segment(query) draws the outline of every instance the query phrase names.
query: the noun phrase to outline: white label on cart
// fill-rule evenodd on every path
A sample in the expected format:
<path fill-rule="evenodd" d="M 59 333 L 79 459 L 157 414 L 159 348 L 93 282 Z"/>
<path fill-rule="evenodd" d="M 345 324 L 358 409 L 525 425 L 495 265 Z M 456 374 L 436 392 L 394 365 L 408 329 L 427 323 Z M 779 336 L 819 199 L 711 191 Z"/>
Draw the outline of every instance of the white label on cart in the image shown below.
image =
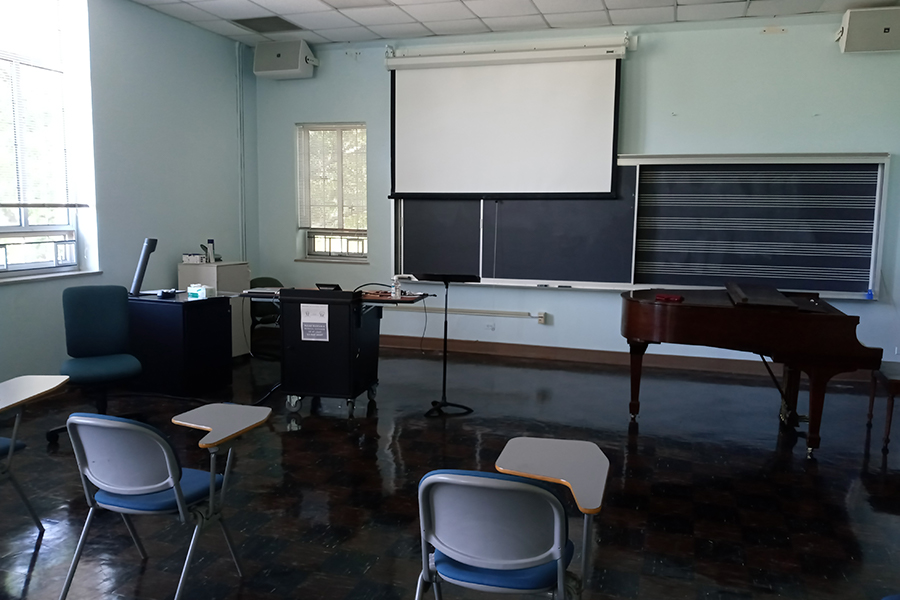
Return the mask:
<path fill-rule="evenodd" d="M 300 324 L 302 341 L 329 341 L 328 324 L 328 305 L 324 304 L 300 304 L 301 319 Z"/>

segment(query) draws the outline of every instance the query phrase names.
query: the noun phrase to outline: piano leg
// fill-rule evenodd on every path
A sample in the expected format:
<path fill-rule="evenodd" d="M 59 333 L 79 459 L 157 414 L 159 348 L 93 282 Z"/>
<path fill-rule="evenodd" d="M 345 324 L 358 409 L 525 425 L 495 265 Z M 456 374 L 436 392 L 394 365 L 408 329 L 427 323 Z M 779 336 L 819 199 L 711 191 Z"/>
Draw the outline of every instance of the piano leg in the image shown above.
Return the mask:
<path fill-rule="evenodd" d="M 642 369 L 642 362 L 643 356 L 648 346 L 648 342 L 642 342 L 629 340 L 630 356 L 631 394 L 631 398 L 629 406 L 629 411 L 632 421 L 636 419 L 640 409 L 639 394 L 640 396 L 640 385 Z"/>
<path fill-rule="evenodd" d="M 784 365 L 783 372 L 783 380 L 782 389 L 783 397 L 780 417 L 783 424 L 788 427 L 795 428 L 799 426 L 799 418 L 797 412 L 797 405 L 799 393 L 800 381 L 800 370 L 794 367 L 788 365 Z"/>
<path fill-rule="evenodd" d="M 807 458 L 813 458 L 813 451 L 819 447 L 820 443 L 820 427 L 824 404 L 825 395 L 827 383 L 833 375 L 833 373 L 824 374 L 814 370 L 810 374 L 808 371 L 810 388 L 809 397 L 809 418 L 807 440 Z"/>

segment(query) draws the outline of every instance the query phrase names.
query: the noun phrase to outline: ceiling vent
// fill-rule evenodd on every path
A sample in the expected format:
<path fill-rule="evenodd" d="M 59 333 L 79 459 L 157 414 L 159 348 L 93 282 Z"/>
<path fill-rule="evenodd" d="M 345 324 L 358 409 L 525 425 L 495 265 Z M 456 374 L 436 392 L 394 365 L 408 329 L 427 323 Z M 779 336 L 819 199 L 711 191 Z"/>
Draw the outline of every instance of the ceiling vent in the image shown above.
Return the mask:
<path fill-rule="evenodd" d="M 291 31 L 297 31 L 302 29 L 300 27 L 280 17 L 270 17 L 239 19 L 230 21 L 237 25 L 255 32 L 264 34 L 267 33 Z"/>

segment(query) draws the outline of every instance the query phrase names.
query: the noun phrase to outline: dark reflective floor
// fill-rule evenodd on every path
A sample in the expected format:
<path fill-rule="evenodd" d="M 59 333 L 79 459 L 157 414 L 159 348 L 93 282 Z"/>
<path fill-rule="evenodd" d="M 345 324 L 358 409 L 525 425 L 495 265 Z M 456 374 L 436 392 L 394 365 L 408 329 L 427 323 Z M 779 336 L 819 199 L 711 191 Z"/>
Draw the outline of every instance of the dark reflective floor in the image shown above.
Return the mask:
<path fill-rule="evenodd" d="M 185 598 L 248 598 L 412 599 L 420 566 L 416 497 L 416 482 L 429 470 L 442 467 L 490 470 L 508 438 L 524 435 L 584 439 L 596 442 L 612 461 L 607 493 L 593 533 L 593 571 L 584 598 L 717 599 L 797 598 L 877 599 L 900 590 L 900 473 L 895 453 L 882 460 L 880 440 L 884 417 L 884 398 L 877 403 L 871 456 L 867 456 L 866 386 L 830 385 L 822 427 L 822 446 L 815 462 L 806 461 L 804 439 L 778 433 L 778 393 L 763 379 L 648 372 L 644 376 L 639 430 L 630 427 L 627 411 L 629 380 L 625 370 L 451 357 L 448 372 L 448 399 L 474 407 L 473 415 L 451 419 L 424 419 L 423 413 L 441 394 L 441 361 L 437 358 L 395 354 L 381 357 L 377 416 L 366 417 L 364 396 L 351 419 L 344 401 L 324 399 L 317 416 L 305 401 L 298 417 L 286 413 L 283 394 L 273 393 L 265 403 L 275 408 L 272 421 L 242 437 L 226 514 L 243 560 L 246 575 L 239 581 L 218 529 L 203 532 Z M 47 448 L 42 432 L 76 410 L 91 410 L 92 404 L 75 392 L 28 405 L 20 437 L 30 444 L 12 465 L 47 528 L 42 540 L 8 483 L 0 487 L 0 598 L 56 599 L 87 512 L 70 445 L 64 436 L 57 448 Z M 134 518 L 150 558 L 142 563 L 119 516 L 103 512 L 95 521 L 69 599 L 173 597 L 191 530 L 161 517 Z M 124 393 L 112 396 L 110 413 L 141 411 L 148 422 L 166 431 L 180 450 L 184 466 L 205 466 L 208 455 L 196 445 L 202 434 L 170 424 L 170 417 L 197 405 L 194 401 Z M 237 363 L 232 389 L 204 400 L 259 401 L 278 379 L 278 364 L 254 359 Z M 571 534 L 580 548 L 581 518 L 570 500 Z M 446 585 L 446 598 L 490 598 Z M 4 419 L 0 431 L 8 435 L 12 420 Z"/>

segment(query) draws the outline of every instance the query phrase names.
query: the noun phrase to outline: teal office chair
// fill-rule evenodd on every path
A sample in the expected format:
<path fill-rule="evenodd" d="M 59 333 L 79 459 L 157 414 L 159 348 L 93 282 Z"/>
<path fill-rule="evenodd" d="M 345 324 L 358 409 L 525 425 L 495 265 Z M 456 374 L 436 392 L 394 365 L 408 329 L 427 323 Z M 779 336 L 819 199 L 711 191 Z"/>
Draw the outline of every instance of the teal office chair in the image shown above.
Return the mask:
<path fill-rule="evenodd" d="M 174 599 L 179 600 L 183 592 L 190 564 L 201 530 L 215 522 L 220 526 L 240 577 L 241 569 L 230 535 L 221 516 L 226 477 L 201 470 L 182 468 L 170 443 L 160 431 L 146 424 L 118 417 L 76 412 L 69 417 L 67 425 L 89 509 L 88 515 L 59 599 L 66 599 L 95 513 L 99 508 L 120 513 L 142 559 L 147 556 L 129 515 L 176 515 L 182 523 L 195 526 Z"/>
<path fill-rule="evenodd" d="M 44 533 L 44 528 L 36 512 L 32 506 L 18 482 L 11 472 L 11 465 L 14 453 L 23 450 L 27 444 L 16 439 L 14 443 L 11 443 L 11 438 L 0 437 L 0 482 L 7 480 L 11 483 L 14 489 L 22 501 L 40 533 Z M 13 439 L 15 439 L 20 421 L 20 413 L 17 414 L 13 432 Z"/>
<path fill-rule="evenodd" d="M 60 373 L 70 377 L 70 382 L 96 394 L 97 413 L 105 414 L 107 410 L 107 392 L 110 385 L 128 380 L 140 374 L 142 369 L 140 361 L 129 353 L 129 319 L 128 292 L 124 286 L 82 286 L 66 288 L 63 292 L 63 306 L 67 351 L 71 358 L 62 363 Z M 47 440 L 51 443 L 57 442 L 59 434 L 67 428 L 63 425 L 46 432 Z"/>
<path fill-rule="evenodd" d="M 422 554 L 422 570 L 419 577 L 415 599 L 421 600 L 430 586 L 435 586 L 435 598 L 441 599 L 441 581 L 480 591 L 524 594 L 549 592 L 559 600 L 565 599 L 566 569 L 574 553 L 574 544 L 568 539 L 567 518 L 559 498 L 540 482 L 506 474 L 453 470 L 430 471 L 421 481 L 418 490 Z"/>

